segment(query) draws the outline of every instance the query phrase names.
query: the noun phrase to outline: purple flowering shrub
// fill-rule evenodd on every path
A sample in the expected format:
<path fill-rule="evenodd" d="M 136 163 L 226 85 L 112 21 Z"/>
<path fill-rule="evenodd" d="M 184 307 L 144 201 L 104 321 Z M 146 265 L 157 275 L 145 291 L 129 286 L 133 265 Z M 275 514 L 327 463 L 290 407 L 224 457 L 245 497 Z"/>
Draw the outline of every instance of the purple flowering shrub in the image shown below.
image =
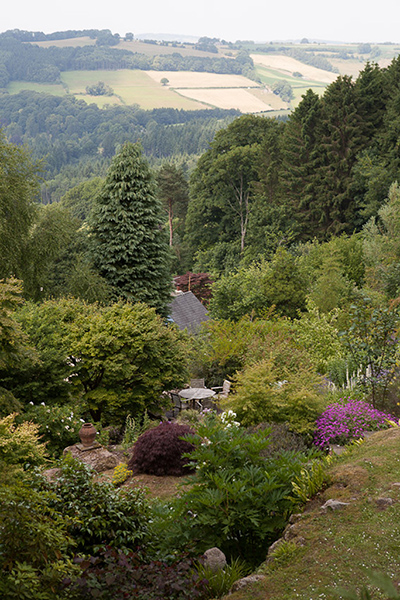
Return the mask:
<path fill-rule="evenodd" d="M 393 416 L 375 409 L 369 403 L 362 401 L 349 399 L 343 399 L 338 403 L 329 405 L 316 421 L 316 429 L 314 433 L 314 444 L 320 448 L 325 449 L 331 444 L 344 444 L 352 440 L 360 438 L 367 431 L 376 431 L 388 428 L 387 420 L 393 420 Z"/>

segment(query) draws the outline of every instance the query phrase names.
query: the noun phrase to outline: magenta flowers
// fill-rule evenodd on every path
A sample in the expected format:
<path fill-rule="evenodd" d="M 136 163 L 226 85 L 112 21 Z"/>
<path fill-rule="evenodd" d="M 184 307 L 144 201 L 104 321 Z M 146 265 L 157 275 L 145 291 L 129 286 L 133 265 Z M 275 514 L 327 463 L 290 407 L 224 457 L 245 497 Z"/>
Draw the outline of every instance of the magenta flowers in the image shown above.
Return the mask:
<path fill-rule="evenodd" d="M 368 403 L 363 401 L 348 399 L 342 399 L 336 404 L 329 405 L 316 421 L 316 429 L 314 433 L 314 444 L 322 449 L 326 448 L 331 444 L 344 444 L 354 439 L 361 438 L 366 431 L 376 431 L 388 428 L 387 420 L 393 420 L 393 416 L 375 409 Z"/>

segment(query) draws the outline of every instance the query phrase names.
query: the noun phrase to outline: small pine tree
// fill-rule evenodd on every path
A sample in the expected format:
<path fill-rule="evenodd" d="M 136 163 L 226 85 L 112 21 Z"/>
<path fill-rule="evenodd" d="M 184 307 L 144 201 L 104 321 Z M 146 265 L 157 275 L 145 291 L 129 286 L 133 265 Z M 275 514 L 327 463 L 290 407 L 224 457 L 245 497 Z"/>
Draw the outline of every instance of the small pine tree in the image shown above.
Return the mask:
<path fill-rule="evenodd" d="M 172 284 L 170 273 L 170 256 L 167 239 L 162 227 L 163 219 L 161 205 L 155 194 L 155 187 L 149 167 L 143 156 L 139 145 L 127 143 L 113 160 L 104 184 L 95 201 L 91 222 L 92 248 L 94 263 L 99 272 L 113 288 L 115 296 L 135 302 L 142 301 L 155 308 L 162 314 L 166 315 Z"/>

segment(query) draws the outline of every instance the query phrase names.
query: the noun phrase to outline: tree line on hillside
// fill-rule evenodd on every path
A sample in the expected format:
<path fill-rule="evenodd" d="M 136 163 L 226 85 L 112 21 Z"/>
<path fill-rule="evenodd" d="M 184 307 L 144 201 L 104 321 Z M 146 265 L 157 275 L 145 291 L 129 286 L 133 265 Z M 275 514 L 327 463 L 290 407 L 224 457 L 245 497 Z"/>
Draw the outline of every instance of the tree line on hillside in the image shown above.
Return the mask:
<path fill-rule="evenodd" d="M 62 71 L 87 70 L 105 70 L 130 69 L 168 71 L 192 71 L 225 74 L 240 74 L 248 77 L 255 78 L 254 64 L 247 51 L 241 50 L 235 58 L 217 57 L 182 56 L 178 51 L 171 54 L 150 56 L 126 50 L 119 49 L 104 45 L 65 47 L 40 47 L 34 44 L 22 42 L 11 34 L 7 35 L 3 34 L 0 38 L 0 88 L 5 88 L 10 81 L 28 81 L 44 83 L 55 83 L 60 81 L 60 75 Z"/>
<path fill-rule="evenodd" d="M 15 95 L 0 95 L 0 123 L 7 138 L 16 145 L 23 144 L 31 149 L 33 158 L 37 160 L 43 159 L 44 177 L 47 183 L 42 186 L 43 202 L 59 200 L 70 188 L 91 176 L 104 175 L 111 158 L 124 141 L 140 141 L 147 156 L 157 159 L 165 159 L 172 156 L 190 157 L 204 152 L 218 129 L 225 126 L 237 115 L 239 111 L 215 109 L 195 111 L 187 111 L 172 109 L 157 109 L 146 111 L 134 106 L 109 106 L 105 109 L 100 109 L 94 104 L 88 104 L 70 97 L 65 98 L 25 91 Z"/>
<path fill-rule="evenodd" d="M 191 195 L 186 222 L 186 242 L 191 258 L 199 270 L 223 272 L 242 261 L 248 262 L 262 256 L 270 256 L 280 244 L 286 246 L 314 239 L 325 241 L 334 236 L 359 232 L 371 217 L 376 217 L 388 194 L 390 185 L 399 179 L 398 131 L 399 121 L 397 106 L 400 95 L 399 80 L 400 59 L 396 58 L 385 70 L 368 63 L 355 81 L 351 77 L 341 76 L 327 88 L 322 98 L 309 89 L 285 123 L 250 115 L 237 119 L 225 129 L 218 132 L 210 147 L 199 160 L 191 178 Z"/>

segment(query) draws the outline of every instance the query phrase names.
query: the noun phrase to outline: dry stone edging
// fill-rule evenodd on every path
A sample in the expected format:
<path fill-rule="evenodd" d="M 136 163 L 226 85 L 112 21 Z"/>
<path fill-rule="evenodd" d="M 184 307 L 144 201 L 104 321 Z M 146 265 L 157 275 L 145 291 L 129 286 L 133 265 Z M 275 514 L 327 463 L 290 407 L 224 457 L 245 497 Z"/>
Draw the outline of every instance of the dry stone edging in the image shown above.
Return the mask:
<path fill-rule="evenodd" d="M 75 458 L 93 468 L 96 472 L 101 473 L 115 468 L 118 464 L 118 458 L 100 444 L 96 443 L 89 447 L 84 447 L 80 444 L 75 444 L 64 449 L 63 454 L 71 454 L 73 458 Z"/>
<path fill-rule="evenodd" d="M 329 509 L 333 511 L 342 509 L 349 505 L 349 503 L 347 502 L 343 502 L 333 499 L 329 499 L 319 509 L 323 512 L 327 512 L 328 508 Z"/>
<path fill-rule="evenodd" d="M 253 584 L 267 579 L 265 575 L 257 574 L 253 574 L 239 580 L 234 583 L 229 593 L 233 593 L 241 590 Z"/>

